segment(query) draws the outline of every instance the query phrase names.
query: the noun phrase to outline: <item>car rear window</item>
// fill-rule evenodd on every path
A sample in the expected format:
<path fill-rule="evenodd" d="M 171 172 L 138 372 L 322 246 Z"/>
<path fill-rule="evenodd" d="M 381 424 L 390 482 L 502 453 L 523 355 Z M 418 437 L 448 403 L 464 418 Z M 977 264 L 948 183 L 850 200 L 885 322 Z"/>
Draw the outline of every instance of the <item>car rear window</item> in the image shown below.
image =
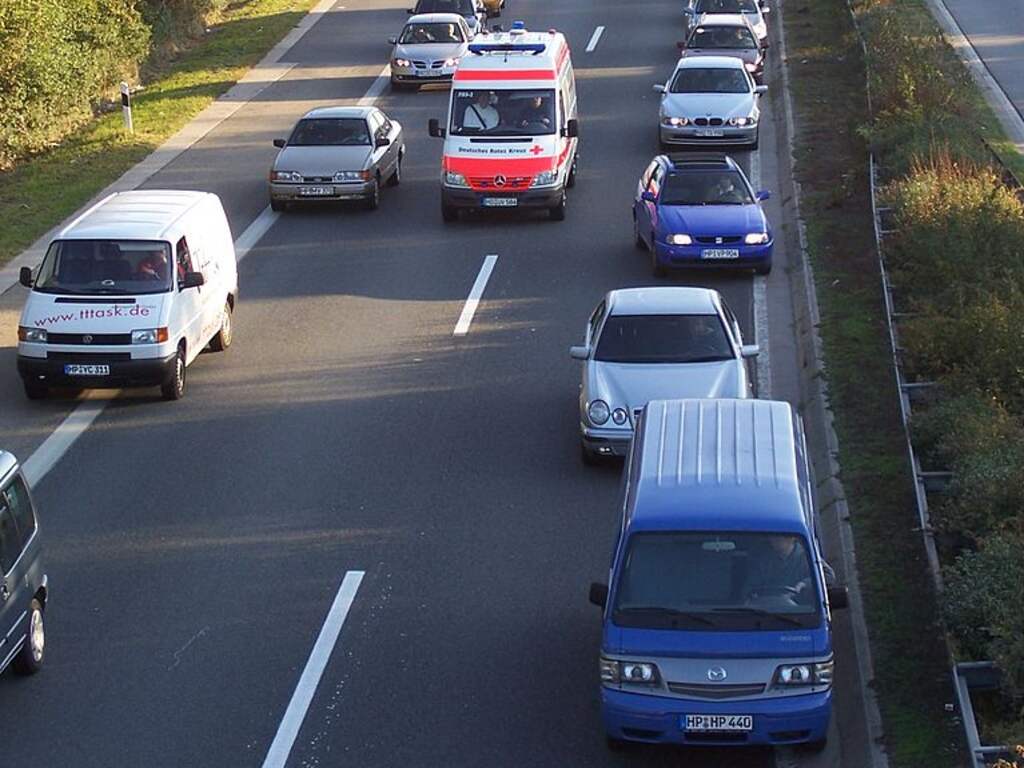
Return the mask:
<path fill-rule="evenodd" d="M 720 318 L 714 314 L 693 314 L 689 315 L 614 315 L 609 317 L 601 331 L 594 357 L 596 361 L 620 363 L 686 363 L 709 362 L 733 359 L 734 354 Z"/>

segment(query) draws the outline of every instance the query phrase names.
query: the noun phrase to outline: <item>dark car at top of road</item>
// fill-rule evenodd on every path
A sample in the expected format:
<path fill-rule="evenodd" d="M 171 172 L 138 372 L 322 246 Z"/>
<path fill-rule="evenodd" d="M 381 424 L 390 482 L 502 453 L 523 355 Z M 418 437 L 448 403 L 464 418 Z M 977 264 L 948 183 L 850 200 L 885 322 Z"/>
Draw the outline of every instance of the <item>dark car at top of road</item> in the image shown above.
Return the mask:
<path fill-rule="evenodd" d="M 402 126 L 375 107 L 321 107 L 306 113 L 294 127 L 288 139 L 276 139 L 273 144 L 280 149 L 270 171 L 269 186 L 272 210 L 283 210 L 289 203 L 323 201 L 362 200 L 370 210 L 379 207 L 380 187 L 385 183 L 396 187 L 400 182 L 405 148 Z"/>
<path fill-rule="evenodd" d="M 686 33 L 689 34 L 704 14 L 743 14 L 748 20 L 762 46 L 767 46 L 768 29 L 766 16 L 770 10 L 762 0 L 684 0 L 683 12 L 686 17 Z"/>
<path fill-rule="evenodd" d="M 485 21 L 490 14 L 483 4 L 482 0 L 417 0 L 415 6 L 409 9 L 407 13 L 414 14 L 441 13 L 457 13 L 464 17 L 470 30 L 474 35 L 483 30 Z"/>
<path fill-rule="evenodd" d="M 652 160 L 638 181 L 633 207 L 634 237 L 638 248 L 649 250 L 655 275 L 663 275 L 672 267 L 734 267 L 751 268 L 761 275 L 770 273 L 772 263 L 773 233 L 760 204 L 770 196 L 766 190 L 754 191 L 739 165 L 729 156 L 693 153 L 686 155 L 659 155 Z"/>
<path fill-rule="evenodd" d="M 0 449 L 0 571 L 0 673 L 10 665 L 19 674 L 33 674 L 42 667 L 45 650 L 44 614 L 48 596 L 48 580 L 43 564 L 38 526 L 29 487 L 14 456 Z"/>
<path fill-rule="evenodd" d="M 763 75 L 764 68 L 765 48 L 759 43 L 757 35 L 747 18 L 741 14 L 703 14 L 685 41 L 678 44 L 683 57 L 698 56 L 732 56 L 742 60 L 746 69 L 759 81 Z"/>

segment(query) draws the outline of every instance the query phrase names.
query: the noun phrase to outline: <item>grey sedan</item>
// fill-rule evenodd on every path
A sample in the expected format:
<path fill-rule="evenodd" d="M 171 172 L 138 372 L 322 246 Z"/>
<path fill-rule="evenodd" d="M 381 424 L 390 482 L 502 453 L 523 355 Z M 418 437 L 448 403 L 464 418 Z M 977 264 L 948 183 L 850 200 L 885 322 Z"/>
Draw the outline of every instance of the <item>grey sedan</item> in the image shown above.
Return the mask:
<path fill-rule="evenodd" d="M 400 36 L 389 38 L 388 42 L 394 46 L 390 61 L 390 81 L 392 89 L 414 88 L 434 82 L 450 82 L 460 59 L 466 53 L 471 34 L 463 17 L 457 14 L 420 14 L 408 20 Z"/>
<path fill-rule="evenodd" d="M 686 41 L 679 44 L 683 57 L 704 56 L 731 56 L 743 60 L 745 68 L 756 79 L 761 80 L 764 70 L 764 49 L 759 42 L 756 34 L 746 17 L 741 14 L 704 14 L 699 19 Z"/>
<path fill-rule="evenodd" d="M 362 200 L 369 209 L 376 209 L 379 204 L 381 186 L 385 183 L 394 186 L 400 183 L 405 148 L 402 126 L 375 107 L 324 107 L 311 110 L 299 120 L 288 139 L 276 139 L 273 144 L 280 149 L 270 171 L 269 188 L 272 210 L 279 211 L 294 202 Z"/>
<path fill-rule="evenodd" d="M 745 359 L 758 355 L 757 345 L 744 345 L 738 321 L 717 291 L 693 287 L 647 287 L 609 291 L 594 311 L 586 328 L 584 344 L 570 348 L 571 357 L 583 361 L 579 400 L 581 451 L 583 462 L 591 465 L 603 457 L 624 456 L 632 436 L 635 417 L 647 402 L 654 399 L 697 398 L 745 398 L 753 395 Z"/>

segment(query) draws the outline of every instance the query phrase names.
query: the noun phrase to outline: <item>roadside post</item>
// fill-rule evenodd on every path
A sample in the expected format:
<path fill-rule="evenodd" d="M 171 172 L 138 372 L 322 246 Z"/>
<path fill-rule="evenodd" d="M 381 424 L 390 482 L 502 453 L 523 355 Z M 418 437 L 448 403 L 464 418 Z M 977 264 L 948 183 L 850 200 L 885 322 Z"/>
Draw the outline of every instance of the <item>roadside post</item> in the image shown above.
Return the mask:
<path fill-rule="evenodd" d="M 123 119 L 125 127 L 129 134 L 134 134 L 132 115 L 130 89 L 128 83 L 122 81 L 120 84 L 120 89 L 122 109 Z"/>

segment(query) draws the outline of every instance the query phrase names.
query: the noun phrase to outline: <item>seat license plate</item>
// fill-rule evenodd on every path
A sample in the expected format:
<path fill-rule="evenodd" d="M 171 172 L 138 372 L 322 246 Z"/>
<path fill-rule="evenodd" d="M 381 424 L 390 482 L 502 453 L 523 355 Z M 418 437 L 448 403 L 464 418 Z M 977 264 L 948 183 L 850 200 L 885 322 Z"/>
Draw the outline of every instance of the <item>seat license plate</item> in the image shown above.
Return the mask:
<path fill-rule="evenodd" d="M 734 259 L 739 259 L 739 249 L 704 249 L 701 253 L 702 259 L 717 259 L 721 260 Z"/>
<path fill-rule="evenodd" d="M 439 71 L 435 70 L 416 70 L 415 73 L 416 76 L 422 78 L 429 78 L 440 77 L 443 73 Z"/>
<path fill-rule="evenodd" d="M 518 203 L 518 199 L 514 197 L 490 197 L 482 199 L 482 205 L 486 207 L 516 207 Z"/>
<path fill-rule="evenodd" d="M 753 730 L 753 715 L 684 715 L 683 729 L 689 732 L 748 732 Z"/>
<path fill-rule="evenodd" d="M 65 375 L 74 376 L 106 376 L 110 374 L 110 370 L 109 365 L 94 365 L 72 364 L 65 364 L 64 369 Z"/>
<path fill-rule="evenodd" d="M 298 188 L 298 193 L 301 196 L 330 196 L 334 192 L 333 187 L 327 186 L 306 186 Z"/>
<path fill-rule="evenodd" d="M 724 137 L 724 130 L 720 129 L 698 129 L 695 134 L 699 137 Z"/>

